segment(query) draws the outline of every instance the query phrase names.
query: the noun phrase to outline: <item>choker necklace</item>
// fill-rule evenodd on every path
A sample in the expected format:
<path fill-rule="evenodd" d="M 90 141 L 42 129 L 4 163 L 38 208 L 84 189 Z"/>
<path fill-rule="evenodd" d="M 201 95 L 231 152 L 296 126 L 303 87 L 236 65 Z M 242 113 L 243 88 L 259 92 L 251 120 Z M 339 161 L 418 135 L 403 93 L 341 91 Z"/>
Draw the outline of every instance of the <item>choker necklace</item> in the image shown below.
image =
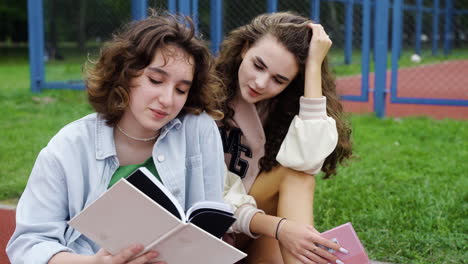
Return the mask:
<path fill-rule="evenodd" d="M 134 137 L 128 134 L 124 131 L 123 130 L 119 125 L 116 125 L 119 131 L 123 134 L 129 138 L 134 139 L 132 140 L 143 141 L 151 141 L 155 139 L 159 136 L 159 134 L 158 132 L 155 136 L 148 138 L 140 138 Z"/>

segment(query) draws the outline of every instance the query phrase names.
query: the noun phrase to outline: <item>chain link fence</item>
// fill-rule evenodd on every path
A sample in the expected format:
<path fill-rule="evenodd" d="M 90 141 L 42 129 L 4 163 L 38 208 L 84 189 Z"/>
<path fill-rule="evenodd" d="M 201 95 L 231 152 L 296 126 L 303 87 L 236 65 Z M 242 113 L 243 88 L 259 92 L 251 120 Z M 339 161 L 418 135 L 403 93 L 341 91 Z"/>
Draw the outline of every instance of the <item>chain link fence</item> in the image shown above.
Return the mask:
<path fill-rule="evenodd" d="M 82 66 L 85 61 L 96 58 L 103 43 L 111 38 L 112 33 L 124 23 L 131 20 L 131 2 L 127 0 L 114 0 L 110 1 L 98 0 L 83 0 L 79 1 L 63 0 L 43 0 L 44 20 L 44 35 L 46 71 L 46 81 L 82 80 Z"/>
<path fill-rule="evenodd" d="M 468 1 L 462 0 L 390 0 L 389 5 L 389 54 L 398 53 L 397 59 L 390 62 L 390 55 L 388 68 L 397 69 L 397 74 L 390 76 L 391 82 L 392 97 L 393 102 L 402 102 L 399 98 L 416 99 L 409 103 L 420 103 L 419 99 L 463 100 L 457 104 L 467 105 L 468 93 L 468 64 Z M 96 58 L 103 43 L 111 38 L 111 34 L 123 24 L 132 19 L 132 0 L 43 0 L 44 14 L 46 77 L 47 81 L 82 80 L 83 62 Z M 363 7 L 365 0 L 323 0 L 319 1 L 303 0 L 277 0 L 276 11 L 292 11 L 304 16 L 317 18 L 330 36 L 333 42 L 330 58 L 331 64 L 338 78 L 356 78 L 339 83 L 343 95 L 359 96 L 371 92 L 373 88 L 362 90 L 361 76 L 369 80 L 369 86 L 372 86 L 375 55 L 373 48 L 375 41 L 375 7 L 378 0 L 370 0 L 370 25 L 363 27 Z M 222 21 L 221 30 L 223 35 L 234 29 L 251 21 L 255 16 L 267 12 L 269 8 L 268 1 L 232 0 L 217 0 L 222 2 Z M 210 46 L 213 32 L 211 0 L 191 0 L 191 11 L 197 25 L 197 29 Z M 371 52 L 369 72 L 371 77 L 362 74 L 364 53 L 363 42 L 365 33 L 368 37 Z M 168 10 L 170 3 L 166 0 L 147 0 L 147 6 L 159 10 Z M 396 6 L 399 2 L 401 11 L 400 18 L 395 17 Z M 313 9 L 313 3 L 319 3 L 320 9 L 318 13 Z M 438 101 L 434 104 L 444 104 L 452 105 L 451 101 Z M 343 88 L 342 83 L 354 86 Z M 172 1 L 173 7 L 181 1 Z M 392 39 L 399 38 L 397 42 Z"/>
<path fill-rule="evenodd" d="M 392 61 L 393 69 L 398 68 L 397 77 L 392 79 L 394 92 L 391 100 L 395 102 L 418 103 L 425 103 L 455 105 L 468 105 L 468 42 L 467 38 L 468 22 L 468 2 L 463 0 L 404 0 L 401 7 L 402 17 L 401 29 L 393 25 L 392 31 L 397 31 L 396 35 L 401 34 L 400 48 L 393 47 L 392 52 L 399 53 L 398 60 Z M 394 0 L 393 8 L 396 8 Z M 393 20 L 399 19 L 393 16 Z"/>

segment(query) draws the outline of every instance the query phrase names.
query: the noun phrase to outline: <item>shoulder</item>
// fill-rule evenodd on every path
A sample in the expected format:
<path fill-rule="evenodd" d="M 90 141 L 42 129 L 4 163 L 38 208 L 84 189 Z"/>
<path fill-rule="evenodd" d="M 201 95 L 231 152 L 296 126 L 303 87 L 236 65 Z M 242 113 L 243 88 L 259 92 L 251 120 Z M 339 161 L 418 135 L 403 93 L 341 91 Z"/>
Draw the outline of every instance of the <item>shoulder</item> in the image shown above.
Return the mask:
<path fill-rule="evenodd" d="M 66 125 L 62 128 L 52 137 L 48 143 L 40 152 L 36 160 L 36 164 L 42 164 L 40 166 L 44 166 L 54 168 L 65 167 L 65 165 L 76 165 L 77 161 L 83 156 L 88 154 L 90 149 L 94 148 L 94 142 L 92 139 L 94 131 L 95 130 L 90 128 L 94 127 L 97 119 L 96 115 L 89 115 Z"/>
<path fill-rule="evenodd" d="M 192 129 L 196 128 L 200 130 L 205 130 L 211 128 L 215 128 L 217 127 L 215 122 L 213 118 L 205 112 L 201 113 L 197 115 L 193 114 L 186 114 L 180 118 L 182 123 L 184 127 Z"/>
<path fill-rule="evenodd" d="M 97 122 L 100 121 L 98 114 L 94 113 L 83 117 L 70 123 L 66 125 L 57 132 L 52 138 L 49 142 L 47 147 L 52 148 L 56 148 L 78 144 L 89 143 L 90 140 L 94 138 L 96 127 Z"/>

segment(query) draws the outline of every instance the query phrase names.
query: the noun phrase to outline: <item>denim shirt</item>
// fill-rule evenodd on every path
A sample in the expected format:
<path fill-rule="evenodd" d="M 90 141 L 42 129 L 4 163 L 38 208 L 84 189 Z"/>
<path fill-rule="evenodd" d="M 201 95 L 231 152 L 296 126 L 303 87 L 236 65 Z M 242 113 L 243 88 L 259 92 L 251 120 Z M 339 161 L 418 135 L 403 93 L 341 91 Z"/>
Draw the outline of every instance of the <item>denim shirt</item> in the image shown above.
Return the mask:
<path fill-rule="evenodd" d="M 7 246 L 6 250 L 11 262 L 15 264 L 47 263 L 54 254 L 64 251 L 87 255 L 95 254 L 99 250 L 99 246 L 69 226 L 67 222 L 102 194 L 107 188 L 112 175 L 119 166 L 113 135 L 113 128 L 106 125 L 104 120 L 97 114 L 91 114 L 67 125 L 56 134 L 38 156 L 25 189 L 17 206 L 16 219 L 16 229 Z M 163 183 L 175 196 L 183 207 L 187 209 L 194 203 L 202 200 L 223 201 L 222 196 L 224 177 L 224 158 L 221 140 L 216 124 L 205 112 L 199 115 L 186 114 L 173 120 L 162 128 L 160 136 L 154 146 L 152 154 L 156 167 Z"/>

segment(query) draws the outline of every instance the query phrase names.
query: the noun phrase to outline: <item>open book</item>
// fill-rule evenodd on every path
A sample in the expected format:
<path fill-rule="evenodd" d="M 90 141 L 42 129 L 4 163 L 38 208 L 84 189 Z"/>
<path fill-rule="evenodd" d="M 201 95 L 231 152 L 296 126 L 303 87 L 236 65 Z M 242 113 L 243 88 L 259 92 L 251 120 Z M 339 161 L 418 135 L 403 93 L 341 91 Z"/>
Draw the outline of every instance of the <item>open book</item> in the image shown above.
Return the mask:
<path fill-rule="evenodd" d="M 73 227 L 113 254 L 117 253 L 132 244 L 140 243 L 145 246 L 144 252 L 153 249 L 160 253 L 158 259 L 173 264 L 192 263 L 195 258 L 200 263 L 235 263 L 247 255 L 219 239 L 235 221 L 229 206 L 222 203 L 207 201 L 195 203 L 186 213 L 176 199 L 163 184 L 158 181 L 150 171 L 143 167 L 138 169 L 125 179 L 120 180 L 95 201 L 68 222 Z"/>
<path fill-rule="evenodd" d="M 335 251 L 332 249 L 324 247 L 326 249 L 331 253 L 336 255 L 339 258 L 346 264 L 369 264 L 371 263 L 366 253 L 364 248 L 359 239 L 350 222 L 339 226 L 324 232 L 320 234 L 321 236 L 334 242 L 337 243 L 350 252 L 348 254 L 344 254 L 340 252 Z"/>

